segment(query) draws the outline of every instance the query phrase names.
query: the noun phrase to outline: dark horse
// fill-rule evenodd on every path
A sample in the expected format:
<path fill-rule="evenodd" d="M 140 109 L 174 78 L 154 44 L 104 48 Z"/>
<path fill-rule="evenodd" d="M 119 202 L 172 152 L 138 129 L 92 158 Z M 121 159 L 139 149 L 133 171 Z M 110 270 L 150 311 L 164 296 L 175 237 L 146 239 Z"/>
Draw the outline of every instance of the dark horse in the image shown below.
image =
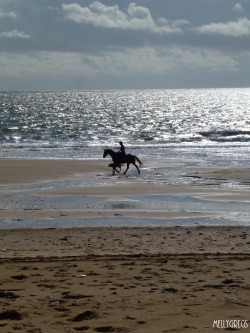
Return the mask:
<path fill-rule="evenodd" d="M 122 160 L 119 152 L 116 152 L 111 149 L 104 149 L 103 158 L 105 158 L 108 154 L 111 157 L 115 165 L 127 164 L 127 168 L 124 173 L 125 175 L 129 167 L 129 165 L 132 163 L 137 169 L 139 174 L 141 172 L 135 162 L 138 161 L 140 166 L 142 165 L 142 163 L 139 158 L 134 155 L 130 154 L 126 154 L 126 155 Z"/>

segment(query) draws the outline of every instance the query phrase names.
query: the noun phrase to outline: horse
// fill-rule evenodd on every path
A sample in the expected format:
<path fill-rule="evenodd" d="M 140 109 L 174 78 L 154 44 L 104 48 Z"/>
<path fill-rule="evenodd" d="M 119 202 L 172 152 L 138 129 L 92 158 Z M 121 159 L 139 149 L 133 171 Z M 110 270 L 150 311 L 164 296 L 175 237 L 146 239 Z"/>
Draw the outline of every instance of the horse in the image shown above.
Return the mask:
<path fill-rule="evenodd" d="M 116 152 L 111 149 L 104 149 L 103 158 L 105 158 L 108 154 L 112 158 L 114 165 L 125 164 L 127 164 L 127 168 L 124 173 L 125 175 L 129 167 L 129 165 L 132 163 L 136 168 L 138 172 L 139 173 L 141 172 L 135 162 L 137 161 L 141 167 L 142 163 L 139 158 L 134 155 L 130 154 L 126 154 L 121 160 L 121 156 L 119 152 Z"/>

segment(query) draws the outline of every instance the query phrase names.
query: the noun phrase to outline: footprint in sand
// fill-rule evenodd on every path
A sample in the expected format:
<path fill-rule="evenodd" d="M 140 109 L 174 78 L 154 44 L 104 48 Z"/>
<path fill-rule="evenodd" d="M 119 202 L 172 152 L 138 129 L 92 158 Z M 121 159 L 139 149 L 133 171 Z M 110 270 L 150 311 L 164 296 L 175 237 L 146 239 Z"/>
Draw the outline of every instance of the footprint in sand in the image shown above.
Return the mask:
<path fill-rule="evenodd" d="M 18 312 L 14 310 L 8 310 L 10 311 L 5 311 L 1 313 L 0 314 L 0 320 L 22 320 L 22 315 Z"/>
<path fill-rule="evenodd" d="M 78 332 L 82 331 L 81 332 L 83 331 L 87 331 L 89 328 L 89 326 L 80 326 L 82 327 L 77 327 L 73 329 L 76 331 L 80 331 Z"/>
<path fill-rule="evenodd" d="M 79 314 L 72 319 L 73 322 L 78 322 L 80 321 L 93 319 L 98 318 L 98 314 L 95 312 L 88 310 L 84 312 Z"/>
<path fill-rule="evenodd" d="M 105 326 L 101 326 L 103 327 L 98 327 L 93 330 L 96 332 L 100 332 L 102 333 L 107 332 L 124 333 L 129 332 L 129 329 L 122 327 Z"/>

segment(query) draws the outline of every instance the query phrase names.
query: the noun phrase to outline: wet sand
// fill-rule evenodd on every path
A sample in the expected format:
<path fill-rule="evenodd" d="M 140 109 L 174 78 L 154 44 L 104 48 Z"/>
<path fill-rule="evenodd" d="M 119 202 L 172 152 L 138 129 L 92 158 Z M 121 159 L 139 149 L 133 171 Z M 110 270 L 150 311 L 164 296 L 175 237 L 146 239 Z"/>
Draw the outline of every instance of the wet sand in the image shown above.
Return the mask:
<path fill-rule="evenodd" d="M 189 227 L 155 228 L 116 228 L 112 227 L 76 228 L 42 228 L 0 229 L 0 333 L 15 332 L 53 333 L 62 332 L 212 332 L 214 321 L 223 320 L 223 330 L 235 329 L 225 325 L 248 325 L 250 304 L 249 226 L 194 226 Z M 120 205 L 125 196 L 131 200 L 131 195 L 139 194 L 141 199 L 159 194 L 182 197 L 194 195 L 207 201 L 215 200 L 223 206 L 231 200 L 248 203 L 249 199 L 249 189 L 244 187 L 223 188 L 209 185 L 166 185 L 153 182 L 143 182 L 139 179 L 110 177 L 88 183 L 88 179 L 94 174 L 107 172 L 107 161 L 21 161 L 2 160 L 0 164 L 1 204 L 0 219 L 19 219 L 23 221 L 29 218 L 42 218 L 52 222 L 55 218 L 60 222 L 68 214 L 69 219 L 76 215 L 81 218 L 91 215 L 92 219 L 101 214 L 122 214 L 124 218 L 134 216 L 156 218 L 160 216 L 166 218 L 175 218 L 178 214 L 182 216 L 209 214 L 219 216 L 218 212 L 206 211 L 192 207 L 185 211 L 175 209 L 139 209 L 139 204 L 134 206 Z M 237 174 L 236 169 L 223 169 L 195 170 L 189 177 L 199 177 L 216 182 L 236 180 L 244 185 L 250 180 L 247 168 Z M 75 202 L 81 196 L 83 205 L 84 198 L 103 196 L 111 202 L 118 200 L 119 205 L 90 209 Z M 85 177 L 87 183 L 77 183 Z M 67 207 L 68 198 L 73 198 Z M 250 329 L 241 327 L 242 332 Z"/>
<path fill-rule="evenodd" d="M 154 179 L 136 174 L 133 169 L 128 171 L 128 177 L 121 175 L 112 177 L 112 170 L 107 167 L 108 160 L 95 160 L 0 160 L 0 228 L 11 226 L 11 221 L 14 227 L 25 227 L 25 221 L 29 219 L 33 226 L 42 226 L 38 221 L 59 221 L 56 226 L 60 226 L 60 221 L 67 221 L 66 225 L 70 227 L 70 219 L 80 220 L 94 218 L 101 218 L 112 221 L 112 217 L 129 217 L 139 221 L 154 219 L 194 219 L 207 217 L 212 219 L 218 217 L 230 218 L 240 221 L 240 217 L 246 220 L 250 211 L 247 207 L 250 199 L 250 188 L 246 186 L 250 179 L 248 168 L 221 168 L 201 169 L 184 173 L 182 169 L 178 177 L 187 181 L 176 184 L 164 181 L 164 176 L 158 179 L 158 174 Z M 239 184 L 241 186 L 228 186 L 231 182 Z M 240 211 L 241 216 L 235 214 L 235 210 Z M 231 210 L 231 201 L 236 207 Z M 77 221 L 75 225 L 82 226 Z"/>

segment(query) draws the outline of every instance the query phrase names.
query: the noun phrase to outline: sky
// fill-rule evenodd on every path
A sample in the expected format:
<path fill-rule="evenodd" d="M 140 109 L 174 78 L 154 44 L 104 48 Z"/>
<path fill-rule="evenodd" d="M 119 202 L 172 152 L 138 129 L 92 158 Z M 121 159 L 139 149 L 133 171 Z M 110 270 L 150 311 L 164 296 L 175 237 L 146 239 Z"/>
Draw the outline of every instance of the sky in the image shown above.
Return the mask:
<path fill-rule="evenodd" d="M 0 91 L 11 90 L 78 90 L 101 89 L 162 89 L 189 88 L 250 87 L 250 0 L 118 0 L 102 0 L 98 1 L 82 0 L 0 0 Z"/>

